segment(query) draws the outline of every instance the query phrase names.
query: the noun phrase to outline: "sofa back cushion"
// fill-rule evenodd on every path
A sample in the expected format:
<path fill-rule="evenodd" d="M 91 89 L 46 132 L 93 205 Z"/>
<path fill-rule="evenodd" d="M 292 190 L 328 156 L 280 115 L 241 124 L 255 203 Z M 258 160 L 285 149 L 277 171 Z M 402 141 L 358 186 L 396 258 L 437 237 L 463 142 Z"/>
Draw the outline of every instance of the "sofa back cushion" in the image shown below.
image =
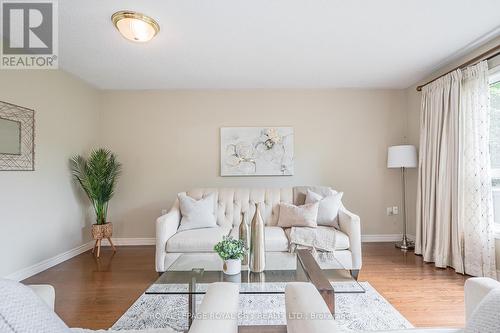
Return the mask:
<path fill-rule="evenodd" d="M 248 224 L 254 216 L 256 203 L 262 203 L 261 208 L 261 214 L 265 224 L 269 226 L 276 226 L 278 221 L 279 213 L 279 202 L 292 203 L 293 195 L 293 188 L 288 188 L 201 188 L 192 190 L 187 192 L 188 195 L 196 199 L 200 199 L 210 193 L 214 192 L 216 197 L 215 204 L 216 219 L 219 226 L 228 227 L 239 226 L 241 219 L 241 213 L 245 211 Z"/>
<path fill-rule="evenodd" d="M 322 196 L 330 194 L 332 190 L 330 187 L 322 186 L 299 186 L 297 187 L 271 188 L 198 188 L 186 192 L 187 195 L 197 200 L 205 197 L 211 193 L 215 193 L 215 205 L 214 210 L 216 214 L 217 225 L 225 227 L 238 227 L 241 220 L 241 213 L 245 212 L 249 224 L 255 213 L 255 203 L 262 203 L 261 208 L 261 214 L 266 226 L 277 226 L 279 215 L 279 202 L 297 205 L 303 205 L 305 202 L 307 191 L 310 190 Z"/>

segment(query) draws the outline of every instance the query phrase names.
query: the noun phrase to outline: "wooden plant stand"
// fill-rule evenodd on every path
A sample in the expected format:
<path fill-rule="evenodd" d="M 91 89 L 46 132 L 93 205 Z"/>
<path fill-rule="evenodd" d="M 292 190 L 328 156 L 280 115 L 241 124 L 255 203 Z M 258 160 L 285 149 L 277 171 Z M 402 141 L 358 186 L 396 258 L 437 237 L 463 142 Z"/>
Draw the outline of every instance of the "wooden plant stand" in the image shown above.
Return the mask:
<path fill-rule="evenodd" d="M 100 253 L 101 243 L 104 238 L 108 240 L 114 252 L 116 252 L 116 249 L 111 239 L 112 233 L 112 223 L 109 222 L 104 224 L 98 225 L 96 224 L 92 225 L 92 235 L 95 241 L 94 247 L 93 247 L 92 251 L 93 255 L 96 252 L 96 257 L 98 258 L 100 257 Z M 97 247 L 97 252 L 94 250 L 96 250 Z"/>
<path fill-rule="evenodd" d="M 102 239 L 96 239 L 95 242 L 94 246 L 92 250 L 93 255 L 94 254 L 97 247 L 96 257 L 98 258 L 100 257 L 100 253 L 101 243 Z M 106 237 L 106 238 L 110 244 L 114 252 L 116 252 L 116 249 L 110 237 Z"/>

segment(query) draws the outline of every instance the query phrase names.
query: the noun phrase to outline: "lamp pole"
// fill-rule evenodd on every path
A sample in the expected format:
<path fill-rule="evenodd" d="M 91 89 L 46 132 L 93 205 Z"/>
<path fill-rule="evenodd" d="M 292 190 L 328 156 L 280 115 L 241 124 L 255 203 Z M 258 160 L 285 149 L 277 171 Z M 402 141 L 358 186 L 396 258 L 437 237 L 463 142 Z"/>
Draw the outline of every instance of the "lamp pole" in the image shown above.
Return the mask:
<path fill-rule="evenodd" d="M 402 195 L 403 225 L 403 236 L 402 241 L 395 244 L 395 246 L 403 251 L 413 250 L 414 248 L 414 244 L 413 242 L 408 240 L 407 235 L 407 223 L 406 200 L 406 176 L 405 167 L 401 167 L 402 185 Z"/>
<path fill-rule="evenodd" d="M 416 147 L 412 145 L 397 145 L 388 147 L 388 151 L 387 168 L 399 168 L 401 171 L 402 193 L 403 226 L 402 241 L 396 243 L 395 246 L 403 251 L 406 251 L 414 249 L 414 242 L 408 240 L 407 233 L 407 222 L 406 199 L 406 168 L 416 168 L 418 165 Z"/>

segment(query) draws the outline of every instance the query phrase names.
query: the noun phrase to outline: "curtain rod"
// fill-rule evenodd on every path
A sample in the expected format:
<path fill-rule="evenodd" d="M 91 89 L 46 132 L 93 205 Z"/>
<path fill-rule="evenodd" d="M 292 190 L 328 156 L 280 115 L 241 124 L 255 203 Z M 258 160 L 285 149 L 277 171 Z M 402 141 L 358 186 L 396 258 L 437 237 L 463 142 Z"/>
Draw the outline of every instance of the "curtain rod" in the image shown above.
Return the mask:
<path fill-rule="evenodd" d="M 500 45 L 498 45 L 494 47 L 466 62 L 441 75 L 429 81 L 424 84 L 417 86 L 416 90 L 421 91 L 423 87 L 450 73 L 458 69 L 462 69 L 471 65 L 473 65 L 479 62 L 484 60 L 488 60 L 500 54 Z"/>

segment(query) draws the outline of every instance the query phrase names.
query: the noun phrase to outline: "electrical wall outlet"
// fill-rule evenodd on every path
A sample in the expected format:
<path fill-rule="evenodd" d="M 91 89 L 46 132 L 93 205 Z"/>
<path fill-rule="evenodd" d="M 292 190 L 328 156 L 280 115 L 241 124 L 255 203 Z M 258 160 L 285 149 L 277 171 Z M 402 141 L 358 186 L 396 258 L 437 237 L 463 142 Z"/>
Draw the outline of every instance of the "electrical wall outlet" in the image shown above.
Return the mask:
<path fill-rule="evenodd" d="M 393 215 L 397 215 L 399 214 L 399 210 L 398 206 L 394 206 L 393 205 L 392 210 Z"/>
<path fill-rule="evenodd" d="M 387 207 L 387 210 L 386 211 L 388 216 L 394 215 L 393 214 L 393 207 Z"/>

